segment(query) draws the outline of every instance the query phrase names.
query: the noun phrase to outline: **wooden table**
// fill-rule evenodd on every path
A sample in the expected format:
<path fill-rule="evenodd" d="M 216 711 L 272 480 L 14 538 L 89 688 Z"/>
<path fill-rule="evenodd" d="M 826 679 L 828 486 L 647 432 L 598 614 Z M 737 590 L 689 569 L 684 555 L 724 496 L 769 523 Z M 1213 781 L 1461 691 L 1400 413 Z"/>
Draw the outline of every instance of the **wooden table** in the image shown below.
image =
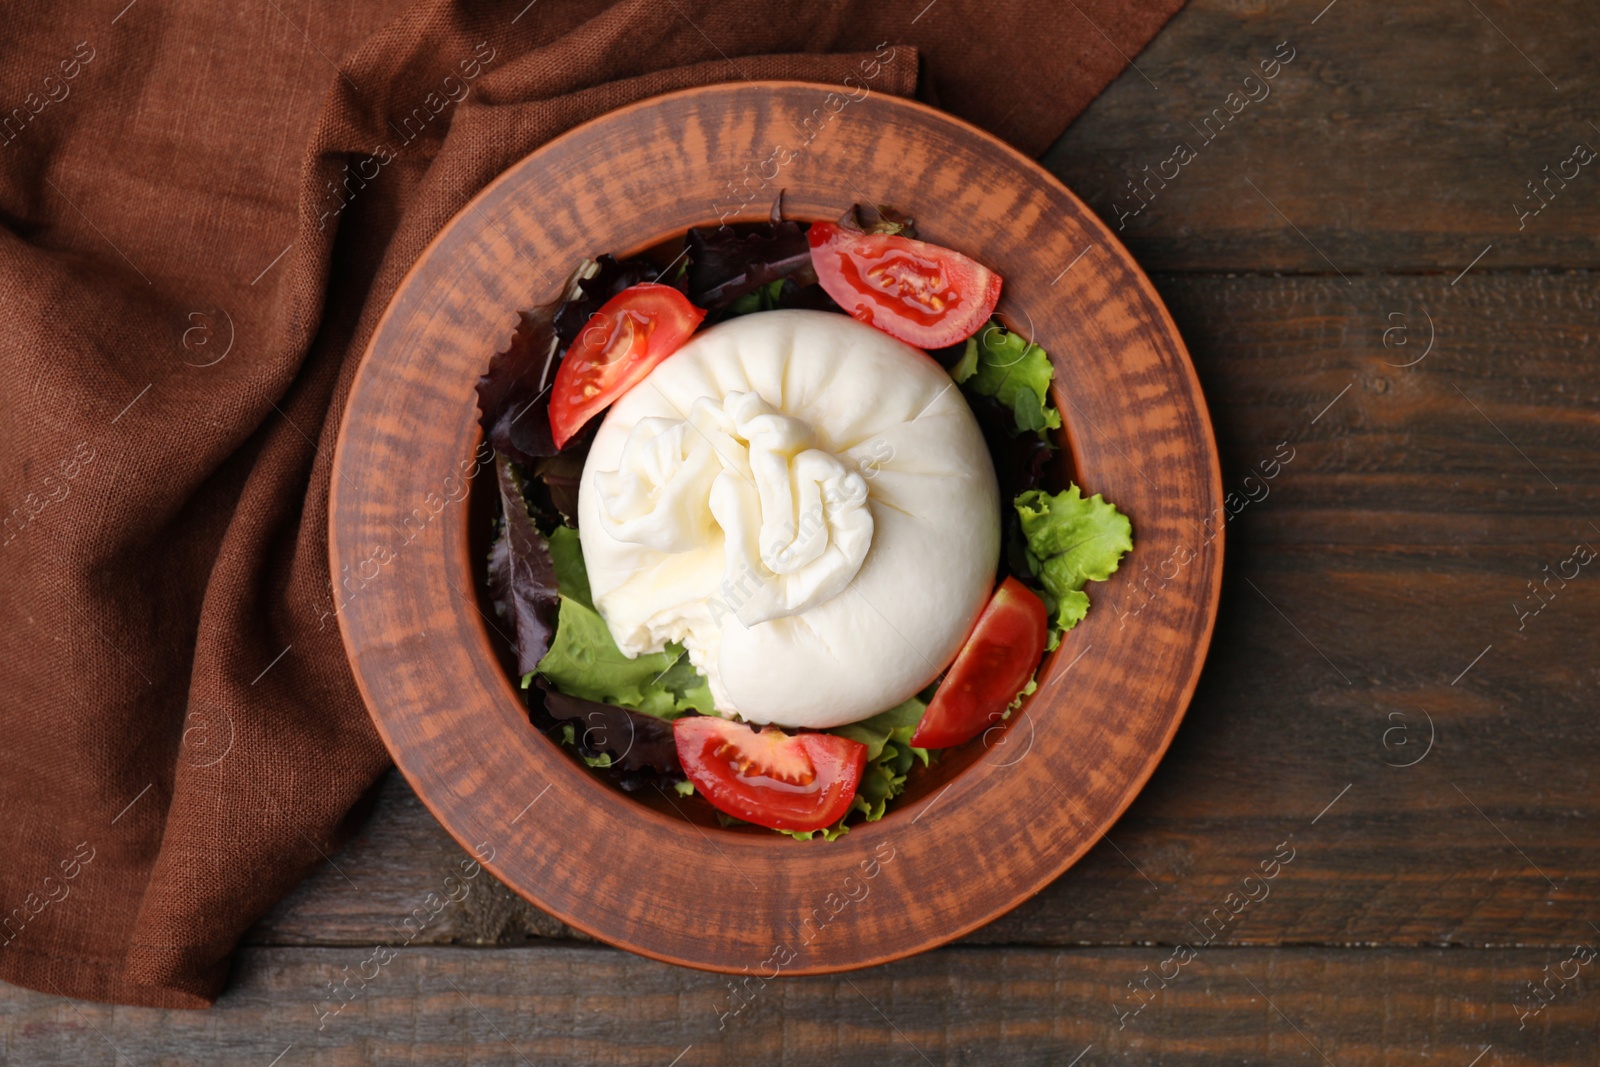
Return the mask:
<path fill-rule="evenodd" d="M 1600 166 L 1568 164 L 1535 201 L 1528 185 L 1560 171 L 1579 142 L 1599 149 L 1594 6 L 1575 0 L 1524 8 L 1493 0 L 1249 4 L 1195 0 L 1048 154 L 1047 164 L 1106 217 L 1152 274 L 1189 343 L 1208 395 L 1237 513 L 1228 527 L 1228 575 L 1210 662 L 1184 726 L 1150 785 L 1099 848 L 1037 898 L 956 945 L 887 967 L 837 977 L 778 980 L 735 1000 L 727 978 L 653 963 L 587 941 L 483 876 L 435 911 L 463 853 L 393 776 L 364 831 L 250 934 L 230 989 L 211 1013 L 112 1008 L 4 988 L 4 1063 L 268 1064 L 990 1064 L 1207 1063 L 1512 1065 L 1598 1062 L 1600 838 L 1595 780 L 1600 566 L 1579 563 L 1600 540 Z M 1292 57 L 1262 98 L 1231 114 L 1228 97 L 1274 51 Z M 343 1007 L 328 986 L 365 965 L 371 977 Z M 1038 92 L 1022 55 L 1004 72 L 1020 96 Z M 1185 141 L 1194 158 L 1132 194 Z M 396 948 L 382 967 L 370 962 L 377 944 Z M 617 857 L 655 878 L 647 857 Z M 1277 477 L 1245 479 L 1278 458 Z"/>

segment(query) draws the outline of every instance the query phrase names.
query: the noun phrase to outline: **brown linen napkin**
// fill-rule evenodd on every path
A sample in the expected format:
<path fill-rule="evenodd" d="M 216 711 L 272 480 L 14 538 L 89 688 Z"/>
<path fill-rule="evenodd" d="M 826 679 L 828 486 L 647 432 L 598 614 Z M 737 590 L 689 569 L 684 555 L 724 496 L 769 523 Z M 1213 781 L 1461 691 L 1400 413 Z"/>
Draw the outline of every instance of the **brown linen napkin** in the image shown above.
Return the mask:
<path fill-rule="evenodd" d="M 666 91 L 727 80 L 787 78 L 840 82 L 885 42 L 896 51 L 870 88 L 896 94 L 921 93 L 1037 155 L 1182 5 L 1176 0 L 1077 0 L 1062 7 L 1012 0 L 743 0 L 446 2 L 268 0 L 264 5 L 97 0 L 90 4 L 13 3 L 0 49 L 0 490 L 0 978 L 50 993 L 131 1004 L 203 1008 L 216 996 L 241 933 L 344 839 L 387 759 L 357 695 L 331 612 L 325 524 L 331 453 L 350 378 L 379 313 L 426 242 L 491 178 L 555 135 L 613 108 Z"/>

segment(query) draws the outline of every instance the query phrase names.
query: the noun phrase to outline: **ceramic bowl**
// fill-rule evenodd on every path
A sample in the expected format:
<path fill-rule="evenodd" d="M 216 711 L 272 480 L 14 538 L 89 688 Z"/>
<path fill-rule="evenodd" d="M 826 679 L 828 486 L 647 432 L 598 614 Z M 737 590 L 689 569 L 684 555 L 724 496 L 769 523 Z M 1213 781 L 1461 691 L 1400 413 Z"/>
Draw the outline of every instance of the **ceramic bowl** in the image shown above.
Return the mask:
<path fill-rule="evenodd" d="M 1130 803 L 1167 747 L 1194 690 L 1212 630 L 1221 579 L 1223 537 L 1205 524 L 1222 505 L 1218 459 L 1204 400 L 1182 340 L 1148 280 L 1096 216 L 1040 166 L 988 134 L 922 104 L 876 94 L 852 101 L 819 84 L 776 82 L 718 85 L 662 96 L 610 113 L 545 145 L 491 183 L 439 234 L 408 274 L 379 324 L 354 382 L 337 447 L 337 469 L 366 471 L 358 484 L 335 478 L 331 503 L 332 573 L 359 576 L 338 615 L 347 651 L 368 710 L 401 771 L 439 821 L 504 883 L 577 929 L 646 956 L 707 969 L 768 975 L 831 972 L 890 961 L 964 935 L 1035 894 L 1083 855 Z M 789 218 L 833 219 L 852 202 L 891 204 L 915 216 L 921 237 L 973 256 L 1005 277 L 1001 317 L 1050 351 L 1064 424 L 1060 461 L 1088 493 L 1102 492 L 1133 520 L 1136 547 L 1109 582 L 1090 585 L 1093 609 L 1041 666 L 1038 692 L 1000 729 L 951 752 L 915 779 L 885 817 L 831 843 L 721 827 L 691 804 L 625 794 L 532 727 L 478 584 L 489 522 L 474 387 L 492 352 L 508 343 L 517 309 L 552 300 L 576 261 L 605 251 L 630 255 L 703 225 L 764 218 L 781 188 Z"/>

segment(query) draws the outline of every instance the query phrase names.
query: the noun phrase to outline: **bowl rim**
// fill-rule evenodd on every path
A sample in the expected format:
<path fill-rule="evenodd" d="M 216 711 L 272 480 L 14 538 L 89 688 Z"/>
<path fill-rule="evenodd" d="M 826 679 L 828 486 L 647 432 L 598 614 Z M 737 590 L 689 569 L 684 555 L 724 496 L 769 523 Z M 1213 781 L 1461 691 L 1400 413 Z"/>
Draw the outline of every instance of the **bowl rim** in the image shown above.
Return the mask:
<path fill-rule="evenodd" d="M 1206 543 L 1213 546 L 1202 611 L 1203 625 L 1192 641 L 1192 667 L 1177 690 L 1167 727 L 1116 800 L 1070 850 L 1062 850 L 1035 880 L 1006 901 L 951 926 L 918 945 L 866 954 L 845 964 L 800 964 L 782 969 L 793 976 L 839 973 L 885 964 L 942 946 L 998 919 L 1034 897 L 1087 855 L 1143 791 L 1185 718 L 1205 666 L 1218 614 L 1225 560 L 1226 524 Z M 580 138 L 594 128 L 681 99 L 798 89 L 837 94 L 841 86 L 798 79 L 750 79 L 694 86 L 640 99 L 575 125 L 517 160 L 475 192 L 433 235 L 397 283 L 368 338 L 350 382 L 332 456 L 332 470 L 340 470 L 352 435 L 353 399 L 373 372 L 373 353 L 399 309 L 400 298 L 461 221 L 518 176 L 529 160 Z M 997 136 L 965 120 L 912 98 L 886 93 L 868 95 L 956 128 L 982 142 L 986 150 L 1003 153 L 1056 193 L 1066 196 L 1080 211 L 1079 222 L 1094 233 L 1095 242 L 1115 254 L 1141 290 L 1173 350 L 1194 404 L 1198 441 L 1205 447 L 1207 480 L 1215 500 L 1223 500 L 1221 464 L 1209 407 L 1189 350 L 1169 311 L 1147 274 L 1100 216 L 1044 166 Z M 525 900 L 599 942 L 663 962 L 711 972 L 737 974 L 738 970 L 657 950 L 639 940 L 597 930 L 577 913 L 537 897 L 494 858 L 474 856 L 475 860 Z M 357 644 L 348 612 L 336 612 L 343 647 L 364 706 L 391 758 L 425 808 L 464 850 L 473 851 L 473 846 L 449 821 L 400 756 L 401 748 L 380 715 L 362 672 L 357 669 Z M 342 492 L 339 477 L 331 477 L 328 501 L 328 558 L 331 576 L 340 572 L 338 523 Z M 461 558 L 455 561 L 471 579 L 468 532 L 472 511 L 463 506 L 454 521 L 461 529 Z M 791 849 L 809 846 L 778 834 L 747 836 L 771 848 Z M 733 223 L 763 220 L 767 211 L 750 209 L 753 201 L 724 220 Z M 901 816 L 925 809 L 943 795 L 943 791 L 896 810 Z M 636 803 L 663 825 L 679 830 L 684 823 Z M 505 689 L 520 703 L 510 678 L 495 660 L 495 668 Z M 475 652 L 496 660 L 485 632 Z M 1051 399 L 1061 406 L 1060 379 L 1051 382 Z M 1063 410 L 1062 437 L 1069 437 L 1069 419 Z M 480 429 L 476 433 L 477 455 L 485 443 Z M 964 776 L 973 768 L 965 766 L 954 777 Z"/>

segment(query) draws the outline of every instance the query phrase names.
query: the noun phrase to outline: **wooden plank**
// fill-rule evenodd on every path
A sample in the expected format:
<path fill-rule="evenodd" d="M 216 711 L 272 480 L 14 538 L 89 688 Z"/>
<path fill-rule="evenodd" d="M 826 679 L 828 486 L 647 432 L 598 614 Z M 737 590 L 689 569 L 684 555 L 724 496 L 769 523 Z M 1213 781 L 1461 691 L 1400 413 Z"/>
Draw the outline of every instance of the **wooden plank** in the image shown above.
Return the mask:
<path fill-rule="evenodd" d="M 1600 360 L 1587 342 L 1600 294 L 1591 275 L 1468 278 L 1441 299 L 1428 279 L 1164 279 L 1163 288 L 1189 338 L 1214 408 L 1230 488 L 1245 496 L 1244 476 L 1287 440 L 1297 451 L 1260 502 L 1247 504 L 1229 528 L 1229 579 L 1206 676 L 1172 752 L 1112 836 L 1115 842 L 981 937 L 1055 941 L 1168 938 L 1206 913 L 1289 831 L 1302 854 L 1259 910 L 1229 928 L 1235 941 L 1442 943 L 1562 942 L 1590 929 L 1581 903 L 1599 888 L 1591 782 L 1593 661 L 1584 651 L 1600 619 L 1600 600 L 1581 575 L 1520 629 L 1514 603 L 1537 605 L 1526 586 L 1567 560 L 1576 541 L 1600 543 L 1592 456 L 1600 442 L 1600 420 L 1593 414 Z M 1421 327 L 1423 303 L 1430 303 L 1440 343 L 1417 365 L 1425 334 L 1386 349 L 1381 340 L 1392 310 Z"/>
<path fill-rule="evenodd" d="M 849 975 L 749 981 L 748 991 L 736 1000 L 727 977 L 680 969 L 594 946 L 496 950 L 412 949 L 359 972 L 371 949 L 259 949 L 244 953 L 232 987 L 209 1013 L 109 1007 L 14 989 L 0 999 L 7 1063 L 194 1063 L 297 1067 L 367 1064 L 583 1065 L 852 1064 L 1092 1065 L 1115 1062 L 1175 1066 L 1219 1063 L 1408 1065 L 1431 1061 L 1456 1066 L 1591 1063 L 1600 1002 L 1590 989 L 1593 969 L 1567 948 L 1466 952 L 1435 950 L 1202 949 L 1180 966 L 1169 946 L 1132 949 L 952 949 Z M 1549 978 L 1547 1007 L 1521 1018 L 1535 1000 L 1526 985 L 1564 971 L 1577 979 Z"/>
<path fill-rule="evenodd" d="M 1600 151 L 1594 113 L 1596 25 L 1592 5 L 1574 0 L 1525 7 L 1498 0 L 1459 5 L 1407 0 L 1379 5 L 1321 0 L 1267 4 L 1193 0 L 1045 156 L 1046 164 L 1096 209 L 1150 270 L 1431 271 L 1453 276 L 1492 244 L 1477 269 L 1534 266 L 1594 267 L 1600 257 L 1600 175 L 1595 164 L 1569 164 L 1570 182 L 1555 177 L 1537 200 L 1526 184 L 1549 179 L 1580 142 Z M 1258 65 L 1285 43 L 1290 62 L 1264 81 Z M 1149 180 L 1143 200 L 1127 188 Z M 1539 214 L 1520 219 L 1516 205 Z"/>
<path fill-rule="evenodd" d="M 1600 451 L 1600 357 L 1591 340 L 1600 300 L 1600 275 L 1471 276 L 1441 297 L 1435 280 L 1168 276 L 1157 279 L 1191 345 L 1211 398 L 1230 491 L 1257 495 L 1227 527 L 1229 576 L 1210 662 L 1189 715 L 1162 767 L 1104 844 L 1033 901 L 970 937 L 975 943 L 1124 944 L 1181 938 L 1292 834 L 1297 853 L 1265 900 L 1226 926 L 1225 943 L 1568 944 L 1590 930 L 1582 904 L 1600 894 L 1600 806 L 1588 767 L 1597 754 L 1591 693 L 1600 673 L 1586 649 L 1600 622 L 1600 579 L 1587 567 L 1565 587 L 1551 581 L 1548 607 L 1520 623 L 1513 604 L 1538 605 L 1527 586 L 1559 568 L 1579 540 L 1600 546 L 1600 499 L 1592 457 Z M 312 878 L 250 935 L 256 944 L 397 941 L 395 928 L 455 871 L 462 852 L 396 779 L 361 837 Z M 571 933 L 488 878 L 425 924 L 416 942 L 513 943 Z M 1129 565 L 1127 589 L 1158 573 L 1177 545 L 1159 546 Z M 1294 456 L 1269 483 L 1243 481 L 1285 441 Z M 1409 316 L 1409 345 L 1382 344 L 1391 311 Z M 1138 601 L 1127 593 L 1102 599 L 1101 611 L 1135 612 Z M 1410 368 L 1426 346 L 1425 303 L 1436 326 L 1435 351 Z"/>
<path fill-rule="evenodd" d="M 1158 276 L 1158 286 L 1182 329 L 1202 377 L 1234 493 L 1248 490 L 1237 482 L 1272 454 L 1275 443 L 1289 440 L 1299 452 L 1273 490 L 1271 511 L 1314 509 L 1305 533 L 1315 538 L 1335 514 L 1394 516 L 1391 541 L 1498 545 L 1525 516 L 1594 515 L 1600 503 L 1592 449 L 1600 442 L 1600 356 L 1593 346 L 1593 324 L 1600 313 L 1600 278 L 1587 272 L 1471 275 L 1453 286 L 1440 277 L 1363 277 L 1348 284 L 1337 278 Z M 1445 516 L 1445 523 L 1411 529 L 1418 516 Z M 1542 529 L 1530 523 L 1517 537 Z"/>
<path fill-rule="evenodd" d="M 246 936 L 246 944 L 355 944 L 378 940 L 394 944 L 459 943 L 477 945 L 512 944 L 531 938 L 580 938 L 584 937 L 531 905 L 484 871 L 461 888 L 462 861 L 471 858 L 433 818 L 397 771 L 389 771 L 371 816 L 356 836 L 329 863 L 320 866 Z M 442 908 L 429 899 L 429 893 L 445 899 Z"/>

